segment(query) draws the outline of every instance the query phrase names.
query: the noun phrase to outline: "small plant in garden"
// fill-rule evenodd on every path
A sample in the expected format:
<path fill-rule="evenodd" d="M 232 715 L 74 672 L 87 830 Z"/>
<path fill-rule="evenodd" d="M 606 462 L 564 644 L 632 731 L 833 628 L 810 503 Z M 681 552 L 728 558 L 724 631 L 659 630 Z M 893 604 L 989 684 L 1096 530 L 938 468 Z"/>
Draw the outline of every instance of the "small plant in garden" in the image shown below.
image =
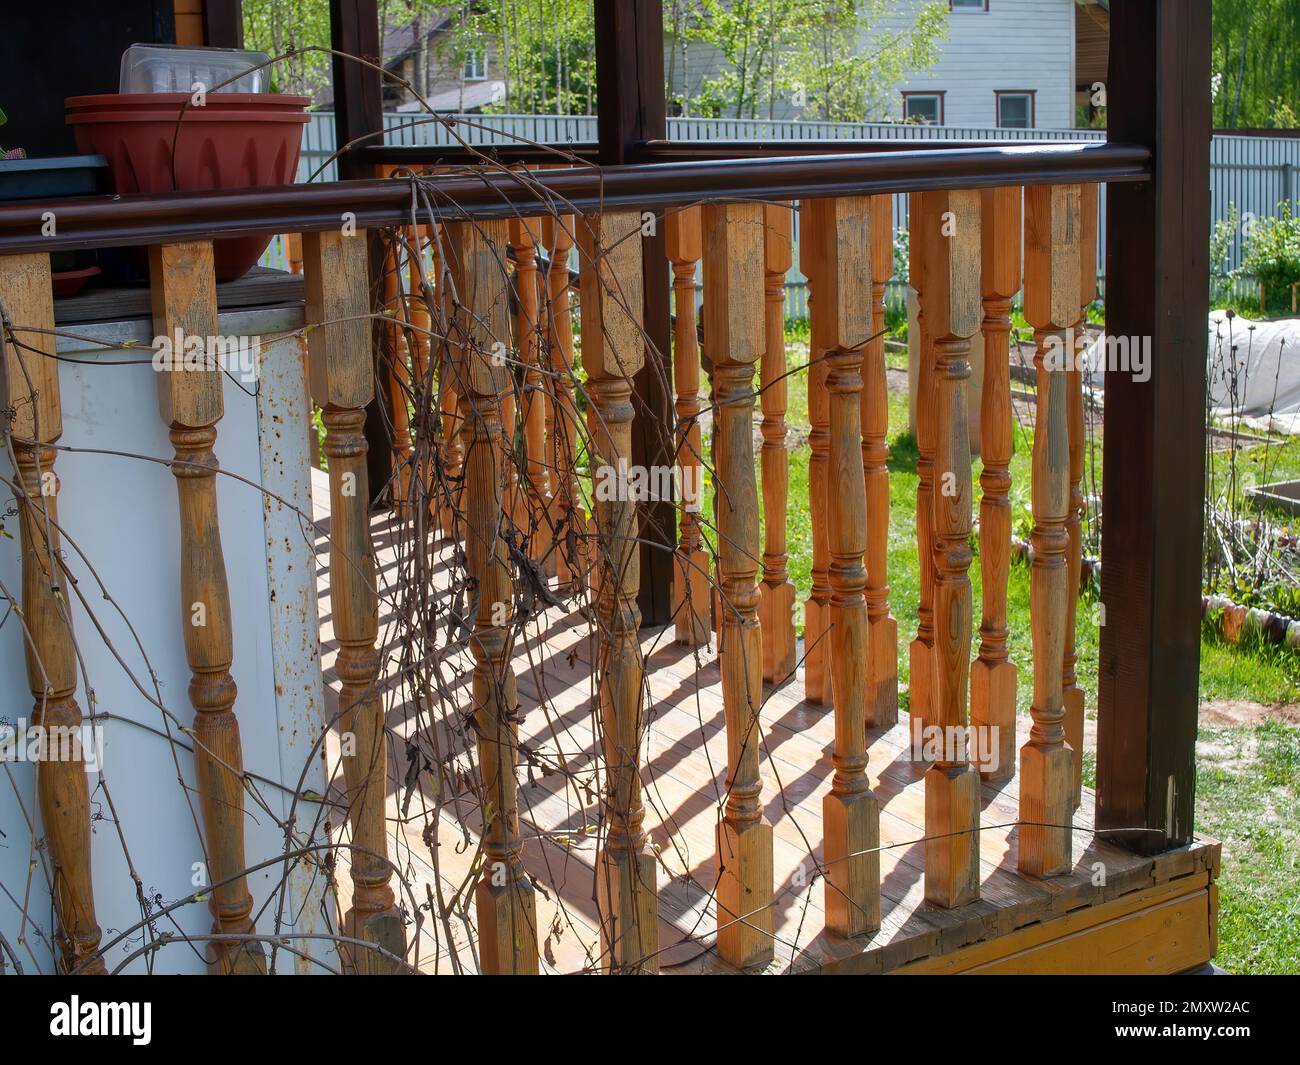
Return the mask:
<path fill-rule="evenodd" d="M 1300 218 L 1295 216 L 1290 203 L 1284 202 L 1279 205 L 1277 217 L 1254 219 L 1246 235 L 1246 241 L 1239 274 L 1253 276 L 1264 289 L 1264 311 L 1269 314 L 1286 315 L 1291 313 L 1291 286 L 1300 280 Z"/>

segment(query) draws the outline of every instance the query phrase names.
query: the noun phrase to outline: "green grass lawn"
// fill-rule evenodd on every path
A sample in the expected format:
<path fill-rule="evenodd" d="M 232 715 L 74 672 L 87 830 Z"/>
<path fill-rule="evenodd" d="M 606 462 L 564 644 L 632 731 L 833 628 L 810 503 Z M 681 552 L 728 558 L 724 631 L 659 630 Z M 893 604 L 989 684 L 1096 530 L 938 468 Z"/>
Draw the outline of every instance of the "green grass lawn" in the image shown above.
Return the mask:
<path fill-rule="evenodd" d="M 1199 830 L 1224 842 L 1218 964 L 1232 972 L 1300 972 L 1300 890 L 1296 875 L 1300 815 L 1300 728 L 1269 719 L 1265 723 L 1202 729 L 1199 753 L 1197 814 Z M 917 443 L 909 432 L 906 394 L 890 392 L 891 451 L 889 561 L 890 604 L 900 630 L 900 681 L 907 683 L 907 645 L 917 625 L 918 571 L 915 520 Z M 1271 706 L 1300 703 L 1300 657 L 1286 649 L 1249 640 L 1239 645 L 1223 643 L 1207 624 L 1202 635 L 1200 689 L 1202 702 L 1237 699 Z M 786 513 L 790 573 L 802 602 L 810 590 L 812 530 L 808 505 L 807 372 L 802 370 L 789 377 L 788 419 L 796 445 L 789 451 L 789 505 Z M 1028 566 L 1012 562 L 1008 592 L 1009 652 L 1019 671 L 1018 710 L 1027 716 L 1031 693 L 1032 662 Z M 1095 720 L 1099 634 L 1094 597 L 1085 591 L 1078 605 L 1076 636 L 1080 685 L 1088 695 L 1087 714 Z M 1256 480 L 1300 476 L 1300 444 L 1276 438 L 1265 446 L 1236 453 L 1237 466 L 1256 470 Z M 1013 528 L 1019 538 L 1028 534 L 1031 433 L 1016 427 L 1012 465 Z M 807 362 L 806 334 L 793 333 L 789 344 L 791 367 Z M 1089 787 L 1095 785 L 1095 755 L 1086 750 L 1083 770 Z M 977 552 L 970 571 L 978 618 L 980 568 Z M 1226 476 L 1228 455 L 1213 458 L 1216 477 Z M 704 515 L 712 513 L 712 485 L 706 481 Z M 977 506 L 980 461 L 971 464 Z M 890 366 L 906 365 L 904 355 L 890 354 Z M 1095 457 L 1098 490 L 1100 485 L 1100 447 Z"/>

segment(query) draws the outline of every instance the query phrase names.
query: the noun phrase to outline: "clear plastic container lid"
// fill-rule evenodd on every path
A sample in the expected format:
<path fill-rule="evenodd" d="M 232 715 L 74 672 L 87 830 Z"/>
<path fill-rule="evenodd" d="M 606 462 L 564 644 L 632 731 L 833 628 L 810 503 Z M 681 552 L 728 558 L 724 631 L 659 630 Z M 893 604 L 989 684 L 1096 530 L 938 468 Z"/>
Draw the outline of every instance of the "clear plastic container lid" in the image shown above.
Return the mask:
<path fill-rule="evenodd" d="M 269 57 L 261 52 L 233 49 L 151 44 L 134 44 L 123 53 L 120 70 L 120 93 L 139 93 L 196 92 L 198 86 L 207 91 L 229 93 L 270 93 L 270 66 L 251 69 L 269 61 Z"/>

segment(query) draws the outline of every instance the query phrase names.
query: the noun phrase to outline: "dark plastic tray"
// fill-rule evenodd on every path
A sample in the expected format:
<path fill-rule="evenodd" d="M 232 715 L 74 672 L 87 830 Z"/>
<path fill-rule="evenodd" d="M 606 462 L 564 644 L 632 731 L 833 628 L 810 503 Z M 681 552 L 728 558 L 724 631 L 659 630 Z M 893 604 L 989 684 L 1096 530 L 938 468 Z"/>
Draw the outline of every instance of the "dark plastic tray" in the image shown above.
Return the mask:
<path fill-rule="evenodd" d="M 0 201 L 64 198 L 98 193 L 107 168 L 106 159 L 100 155 L 76 155 L 56 157 L 6 160 L 0 160 Z"/>

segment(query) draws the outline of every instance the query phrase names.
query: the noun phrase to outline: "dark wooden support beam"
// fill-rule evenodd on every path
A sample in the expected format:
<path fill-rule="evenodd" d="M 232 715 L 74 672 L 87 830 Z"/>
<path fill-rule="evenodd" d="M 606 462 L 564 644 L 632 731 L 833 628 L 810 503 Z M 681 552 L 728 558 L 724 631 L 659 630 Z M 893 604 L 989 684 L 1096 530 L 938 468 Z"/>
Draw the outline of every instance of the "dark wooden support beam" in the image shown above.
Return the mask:
<path fill-rule="evenodd" d="M 1148 183 L 1111 185 L 1107 211 L 1106 318 L 1110 336 L 1128 338 L 1129 347 L 1149 341 L 1148 379 L 1131 372 L 1107 372 L 1105 385 L 1103 558 L 1097 769 L 1097 824 L 1104 834 L 1126 847 L 1150 853 L 1185 844 L 1192 838 L 1198 698 L 1208 285 L 1211 6 L 1208 0 L 1116 0 L 1111 9 L 1111 60 L 1107 87 L 1109 139 L 1151 148 L 1154 176 Z"/>
<path fill-rule="evenodd" d="M 640 143 L 666 138 L 665 78 L 663 62 L 663 16 L 661 0 L 603 0 L 595 6 L 598 160 L 604 166 L 632 163 Z M 635 375 L 633 400 L 636 410 L 631 449 L 631 463 L 645 466 L 672 465 L 674 453 L 672 427 L 670 282 L 662 214 L 650 235 L 643 237 L 642 257 L 645 331 L 648 339 L 645 366 Z M 638 602 L 644 625 L 661 625 L 670 622 L 676 522 L 675 508 L 670 501 L 640 504 L 641 580 Z"/>
<path fill-rule="evenodd" d="M 336 53 L 332 58 L 336 145 L 341 149 L 351 144 L 382 145 L 382 79 L 378 71 L 344 56 L 356 56 L 377 64 L 382 61 L 377 0 L 330 0 L 331 46 Z M 383 362 L 384 326 L 376 321 L 373 331 L 375 398 L 366 406 L 365 435 L 368 444 L 367 461 L 368 483 L 376 500 L 382 495 L 393 474 L 391 423 L 381 406 L 387 374 Z M 382 295 L 383 255 L 380 233 L 370 230 L 366 238 L 369 242 L 369 275 L 372 280 L 372 308 L 378 310 Z M 373 178 L 379 175 L 375 165 L 346 150 L 337 160 L 340 180 Z"/>
<path fill-rule="evenodd" d="M 203 11 L 204 15 L 204 39 L 207 47 L 244 48 L 242 9 L 242 0 L 205 0 Z"/>

